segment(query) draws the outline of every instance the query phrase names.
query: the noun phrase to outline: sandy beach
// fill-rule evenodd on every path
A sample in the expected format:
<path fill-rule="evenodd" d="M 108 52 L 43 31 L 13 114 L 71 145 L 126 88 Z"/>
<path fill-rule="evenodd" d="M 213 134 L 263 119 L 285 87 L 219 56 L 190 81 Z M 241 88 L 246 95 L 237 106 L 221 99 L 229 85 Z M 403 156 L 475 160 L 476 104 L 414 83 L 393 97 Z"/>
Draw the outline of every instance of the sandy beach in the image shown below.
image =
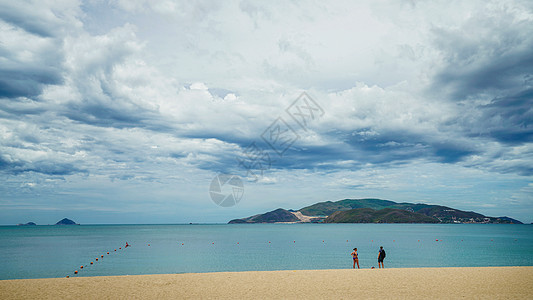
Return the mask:
<path fill-rule="evenodd" d="M 338 270 L 316 270 L 208 273 L 122 276 L 8 280 L 0 281 L 0 299 L 57 299 L 61 298 L 96 299 L 179 299 L 184 298 L 227 299 L 275 298 L 290 299 L 351 299 L 404 298 L 417 299 L 440 298 L 475 298 L 524 299 L 533 297 L 533 267 L 485 267 L 481 268 L 429 268 Z"/>

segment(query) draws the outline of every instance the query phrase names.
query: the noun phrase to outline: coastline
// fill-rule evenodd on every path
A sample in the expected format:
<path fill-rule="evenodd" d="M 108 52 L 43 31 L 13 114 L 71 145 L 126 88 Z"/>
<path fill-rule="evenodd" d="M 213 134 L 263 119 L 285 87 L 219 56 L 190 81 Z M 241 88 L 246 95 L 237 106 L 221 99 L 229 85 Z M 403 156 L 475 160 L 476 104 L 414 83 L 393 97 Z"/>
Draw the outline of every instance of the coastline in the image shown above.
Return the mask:
<path fill-rule="evenodd" d="M 4 280 L 0 282 L 0 295 L 2 299 L 20 299 L 37 298 L 41 299 L 78 298 L 102 299 L 107 298 L 153 298 L 164 299 L 187 298 L 206 298 L 229 299 L 252 298 L 317 299 L 329 298 L 350 299 L 405 298 L 423 299 L 432 298 L 529 298 L 533 296 L 533 266 L 526 267 L 494 267 L 424 268 L 360 269 L 261 271 L 200 273 L 87 277 Z"/>

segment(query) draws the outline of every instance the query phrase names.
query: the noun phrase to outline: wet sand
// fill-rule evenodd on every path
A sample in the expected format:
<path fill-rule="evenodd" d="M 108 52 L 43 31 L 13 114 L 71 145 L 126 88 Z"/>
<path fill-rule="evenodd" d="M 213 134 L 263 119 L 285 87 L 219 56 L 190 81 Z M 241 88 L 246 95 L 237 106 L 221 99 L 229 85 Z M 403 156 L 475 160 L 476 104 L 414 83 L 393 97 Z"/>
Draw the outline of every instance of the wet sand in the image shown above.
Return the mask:
<path fill-rule="evenodd" d="M 326 299 L 368 299 L 401 298 L 418 299 L 453 298 L 533 299 L 533 267 L 484 267 L 482 268 L 429 268 L 363 269 L 276 271 L 203 273 L 94 277 L 11 280 L 0 281 L 0 299 L 7 299 L 118 299 L 181 299 L 185 298 L 216 299 Z"/>

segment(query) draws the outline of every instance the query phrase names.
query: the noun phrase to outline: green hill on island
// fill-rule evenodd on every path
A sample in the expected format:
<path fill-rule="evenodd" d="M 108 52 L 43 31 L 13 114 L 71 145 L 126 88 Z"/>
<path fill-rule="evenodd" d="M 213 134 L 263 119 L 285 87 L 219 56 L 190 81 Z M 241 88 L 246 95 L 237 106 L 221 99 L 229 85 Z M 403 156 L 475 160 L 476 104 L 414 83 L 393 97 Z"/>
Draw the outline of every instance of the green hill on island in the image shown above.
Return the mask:
<path fill-rule="evenodd" d="M 297 222 L 301 220 L 291 212 L 280 208 L 273 211 L 262 214 L 255 215 L 247 218 L 233 220 L 229 222 L 234 224 L 241 223 L 269 223 L 292 222 Z"/>
<path fill-rule="evenodd" d="M 391 201 L 387 200 L 375 199 L 346 199 L 334 202 L 332 201 L 320 202 L 303 208 L 299 210 L 302 214 L 310 216 L 327 216 L 337 211 L 348 210 L 358 208 L 371 208 L 377 210 L 393 206 L 398 203 Z"/>
<path fill-rule="evenodd" d="M 280 208 L 273 211 L 245 218 L 232 220 L 228 223 L 234 224 L 241 223 L 270 223 L 299 222 L 304 223 L 309 222 L 342 223 L 485 223 L 508 224 L 523 224 L 519 221 L 508 217 L 490 217 L 471 211 L 464 211 L 444 206 L 437 205 L 406 203 L 398 203 L 390 200 L 374 199 L 347 199 L 336 201 L 329 201 L 321 202 L 296 210 L 287 210 Z"/>
<path fill-rule="evenodd" d="M 437 223 L 441 222 L 437 218 L 431 217 L 418 213 L 410 212 L 405 210 L 388 208 L 377 210 L 370 208 L 357 208 L 355 209 L 340 211 L 336 211 L 325 219 L 323 223 Z"/>

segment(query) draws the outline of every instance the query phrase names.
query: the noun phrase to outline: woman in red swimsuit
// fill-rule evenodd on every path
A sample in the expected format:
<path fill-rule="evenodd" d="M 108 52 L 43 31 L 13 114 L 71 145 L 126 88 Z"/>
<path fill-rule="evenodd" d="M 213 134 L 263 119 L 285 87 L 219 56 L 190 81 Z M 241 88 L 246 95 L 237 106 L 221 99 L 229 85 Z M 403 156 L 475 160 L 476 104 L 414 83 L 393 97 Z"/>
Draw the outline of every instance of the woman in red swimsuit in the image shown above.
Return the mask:
<path fill-rule="evenodd" d="M 353 258 L 353 267 L 355 270 L 355 266 L 357 263 L 357 267 L 359 270 L 359 262 L 358 257 L 357 248 L 354 248 L 352 253 L 351 254 Z"/>

